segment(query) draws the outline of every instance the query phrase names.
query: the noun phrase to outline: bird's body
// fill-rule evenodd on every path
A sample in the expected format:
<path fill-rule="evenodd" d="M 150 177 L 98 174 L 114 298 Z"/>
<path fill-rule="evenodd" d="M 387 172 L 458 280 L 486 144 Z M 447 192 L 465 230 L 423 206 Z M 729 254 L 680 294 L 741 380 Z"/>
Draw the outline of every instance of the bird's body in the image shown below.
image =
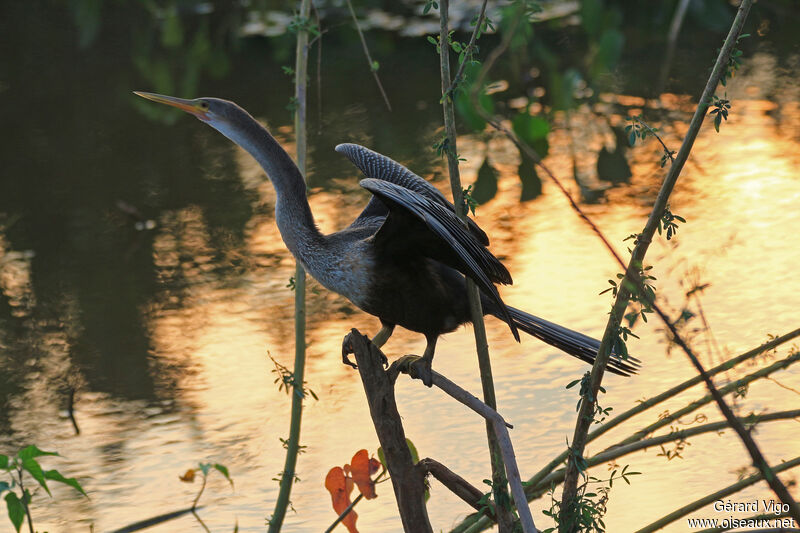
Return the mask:
<path fill-rule="evenodd" d="M 508 324 L 515 338 L 519 340 L 518 328 L 589 363 L 595 359 L 599 341 L 505 305 L 495 287 L 495 283 L 511 284 L 511 277 L 507 270 L 487 249 L 488 236 L 472 221 L 463 222 L 456 217 L 453 205 L 434 187 L 401 165 L 382 155 L 355 144 L 343 144 L 336 147 L 368 177 L 359 183 L 374 195 L 364 210 L 348 228 L 324 236 L 316 226 L 307 198 L 303 177 L 291 158 L 267 130 L 235 103 L 213 98 L 186 100 L 147 93 L 136 93 L 146 98 L 183 109 L 209 124 L 249 152 L 263 167 L 276 189 L 276 222 L 286 246 L 308 273 L 325 287 L 345 297 L 362 310 L 381 319 L 382 329 L 373 341 L 382 346 L 396 325 L 426 335 L 427 344 L 423 360 L 429 371 L 438 336 L 471 321 L 465 277 L 473 279 L 480 289 L 484 313 L 496 316 Z M 608 367 L 611 372 L 626 375 L 637 371 L 638 359 L 621 360 L 614 358 Z"/>

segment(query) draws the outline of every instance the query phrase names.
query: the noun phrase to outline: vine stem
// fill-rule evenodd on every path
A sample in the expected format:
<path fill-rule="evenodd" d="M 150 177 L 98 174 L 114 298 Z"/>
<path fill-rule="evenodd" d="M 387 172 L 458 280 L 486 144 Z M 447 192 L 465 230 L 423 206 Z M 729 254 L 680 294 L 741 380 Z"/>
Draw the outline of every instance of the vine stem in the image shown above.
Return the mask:
<path fill-rule="evenodd" d="M 26 495 L 24 486 L 23 481 L 23 469 L 21 466 L 17 468 L 18 480 L 22 496 L 21 500 L 23 504 L 25 511 L 29 527 L 29 532 L 34 533 L 34 528 L 30 511 L 30 501 L 26 501 Z"/>
<path fill-rule="evenodd" d="M 300 434 L 304 396 L 303 388 L 306 353 L 305 331 L 306 327 L 306 274 L 302 266 L 297 262 L 295 274 L 295 356 L 292 387 L 292 401 L 290 427 L 285 463 L 281 476 L 278 496 L 273 514 L 269 521 L 268 533 L 279 533 L 290 501 L 291 490 L 294 483 L 297 458 L 300 448 Z M 297 33 L 295 76 L 295 89 L 296 109 L 294 119 L 296 142 L 296 162 L 301 174 L 305 177 L 306 171 L 307 141 L 306 131 L 307 125 L 306 115 L 307 111 L 307 76 L 309 41 L 309 30 L 302 24 Z M 302 20 L 309 20 L 312 0 L 302 0 L 299 16 Z"/>
<path fill-rule="evenodd" d="M 452 193 L 457 215 L 466 220 L 467 214 L 464 203 L 458 160 L 455 114 L 452 96 L 449 92 L 452 86 L 449 53 L 450 49 L 448 11 L 449 13 L 449 0 L 439 0 L 440 26 L 439 47 L 443 116 L 446 138 L 446 152 Z M 470 312 L 473 325 L 484 400 L 487 405 L 496 410 L 497 405 L 485 326 L 478 288 L 471 279 L 467 278 L 467 290 Z M 499 532 L 504 533 L 513 531 L 514 519 L 512 512 L 500 504 L 507 499 L 506 487 L 507 481 L 503 461 L 501 447 L 491 422 L 486 420 L 486 429 L 493 475 L 492 484 L 498 520 Z M 476 36 L 481 24 L 475 26 L 473 36 Z"/>
<path fill-rule="evenodd" d="M 203 475 L 203 478 L 201 487 L 197 495 L 194 500 L 191 508 L 192 512 L 194 512 L 196 508 L 200 498 L 202 495 L 206 486 L 207 479 L 207 475 Z"/>

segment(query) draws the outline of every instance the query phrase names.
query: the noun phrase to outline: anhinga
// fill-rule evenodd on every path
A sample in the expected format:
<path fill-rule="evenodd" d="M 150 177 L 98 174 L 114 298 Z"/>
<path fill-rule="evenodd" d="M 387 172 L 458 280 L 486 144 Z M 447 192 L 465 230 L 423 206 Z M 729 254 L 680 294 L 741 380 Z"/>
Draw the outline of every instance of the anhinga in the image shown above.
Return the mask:
<path fill-rule="evenodd" d="M 307 271 L 326 288 L 344 296 L 361 309 L 379 318 L 383 327 L 371 341 L 380 347 L 387 341 L 396 325 L 424 334 L 427 341 L 420 370 L 424 382 L 430 386 L 430 368 L 438 336 L 471 321 L 464 275 L 470 278 L 480 287 L 483 311 L 507 323 L 517 341 L 521 330 L 590 364 L 596 357 L 599 344 L 597 340 L 503 304 L 494 283 L 512 283 L 510 273 L 486 247 L 489 241 L 485 233 L 470 219 L 466 225 L 455 215 L 454 206 L 433 186 L 401 165 L 386 157 L 356 144 L 341 144 L 335 147 L 367 176 L 359 183 L 373 195 L 366 207 L 348 228 L 323 236 L 316 226 L 307 198 L 305 181 L 293 160 L 267 130 L 242 108 L 232 102 L 215 98 L 199 98 L 190 100 L 136 91 L 139 96 L 186 111 L 220 132 L 250 153 L 262 166 L 276 190 L 276 222 L 286 246 Z M 638 359 L 613 357 L 608 370 L 621 376 L 635 373 L 640 365 Z"/>

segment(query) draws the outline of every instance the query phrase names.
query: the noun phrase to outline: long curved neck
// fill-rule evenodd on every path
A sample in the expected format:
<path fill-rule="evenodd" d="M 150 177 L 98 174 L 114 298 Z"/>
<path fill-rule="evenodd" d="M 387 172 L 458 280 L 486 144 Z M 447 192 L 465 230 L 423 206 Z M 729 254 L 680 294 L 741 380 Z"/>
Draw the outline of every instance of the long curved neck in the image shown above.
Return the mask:
<path fill-rule="evenodd" d="M 244 115 L 236 128 L 212 125 L 227 137 L 250 153 L 264 169 L 276 190 L 276 222 L 284 242 L 295 257 L 305 263 L 311 248 L 322 238 L 316 225 L 307 199 L 306 184 L 296 164 L 270 133 L 253 118 L 242 110 Z"/>

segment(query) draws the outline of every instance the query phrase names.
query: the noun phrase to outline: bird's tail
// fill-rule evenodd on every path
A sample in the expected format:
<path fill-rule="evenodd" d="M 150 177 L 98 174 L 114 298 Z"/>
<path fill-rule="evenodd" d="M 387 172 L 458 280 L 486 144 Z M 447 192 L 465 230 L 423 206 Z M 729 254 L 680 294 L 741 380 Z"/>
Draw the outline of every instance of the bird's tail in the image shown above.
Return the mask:
<path fill-rule="evenodd" d="M 545 320 L 515 308 L 508 306 L 508 311 L 517 328 L 575 357 L 591 364 L 596 358 L 600 343 L 599 341 L 583 334 Z M 624 359 L 613 353 L 606 370 L 618 375 L 627 376 L 637 373 L 641 365 L 641 361 L 633 356 L 629 356 Z"/>

